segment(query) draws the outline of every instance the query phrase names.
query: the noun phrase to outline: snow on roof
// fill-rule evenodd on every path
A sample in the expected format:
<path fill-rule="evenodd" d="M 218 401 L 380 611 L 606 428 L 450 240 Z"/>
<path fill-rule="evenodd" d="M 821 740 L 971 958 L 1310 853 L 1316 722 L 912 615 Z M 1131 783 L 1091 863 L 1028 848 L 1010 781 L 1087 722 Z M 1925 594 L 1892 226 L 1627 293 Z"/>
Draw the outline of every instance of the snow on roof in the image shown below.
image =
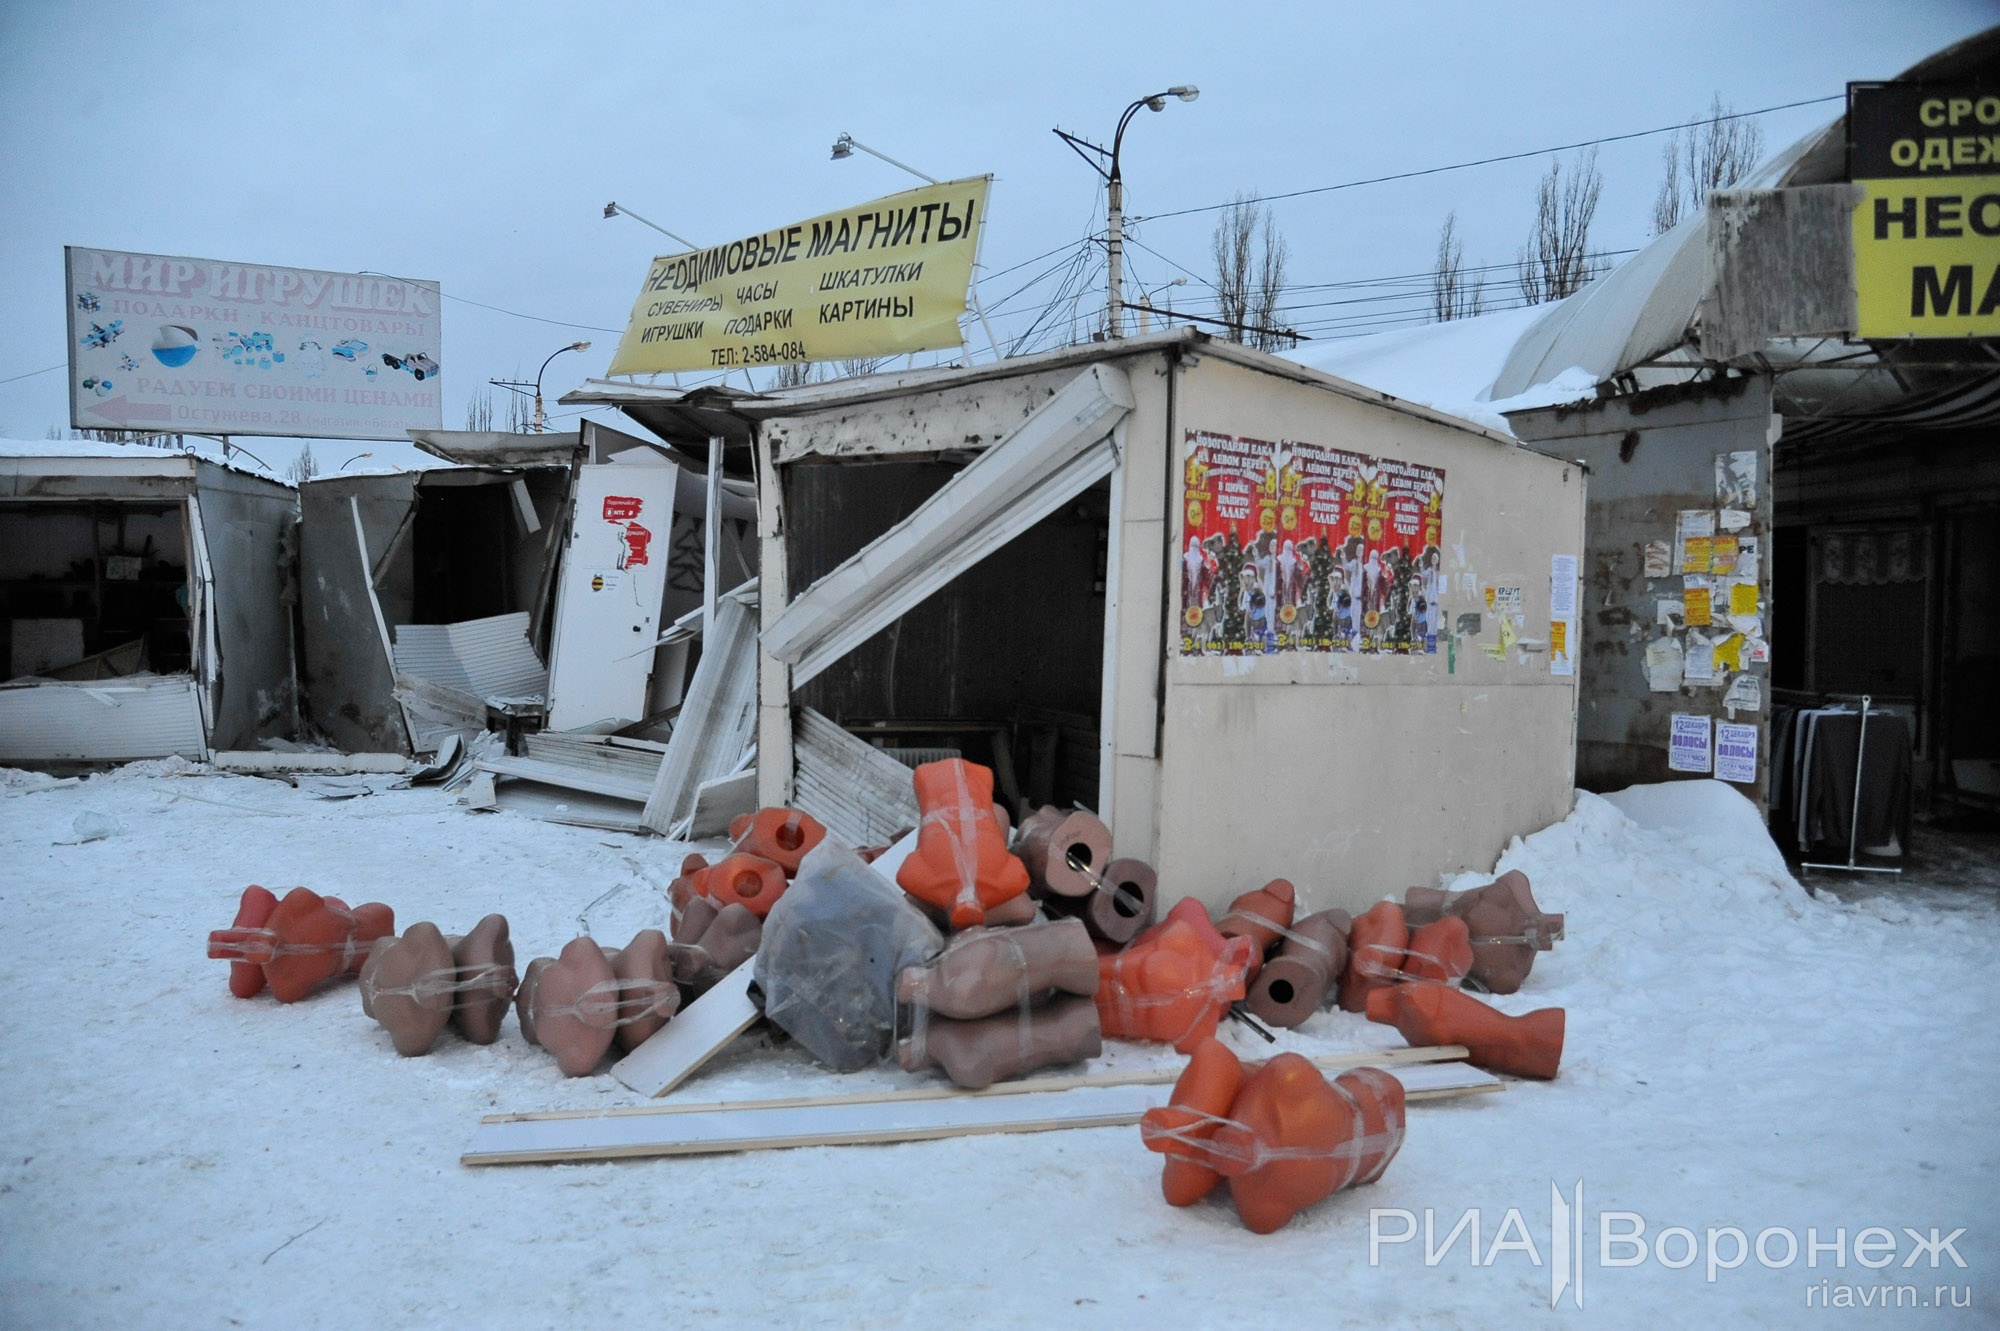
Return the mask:
<path fill-rule="evenodd" d="M 1525 333 L 1548 313 L 1548 308 L 1532 306 L 1387 333 L 1306 344 L 1284 355 L 1309 367 L 1505 433 L 1510 433 L 1503 411 L 1573 400 L 1590 394 L 1598 381 L 1580 369 L 1556 375 L 1530 392 L 1502 401 L 1491 397 L 1495 377 Z"/>
<path fill-rule="evenodd" d="M 234 462 L 220 459 L 198 449 L 179 449 L 143 444 L 82 439 L 38 440 L 0 439 L 0 459 L 114 459 L 132 461 L 157 462 L 163 459 L 186 457 L 247 475 L 286 484 L 282 478 Z"/>

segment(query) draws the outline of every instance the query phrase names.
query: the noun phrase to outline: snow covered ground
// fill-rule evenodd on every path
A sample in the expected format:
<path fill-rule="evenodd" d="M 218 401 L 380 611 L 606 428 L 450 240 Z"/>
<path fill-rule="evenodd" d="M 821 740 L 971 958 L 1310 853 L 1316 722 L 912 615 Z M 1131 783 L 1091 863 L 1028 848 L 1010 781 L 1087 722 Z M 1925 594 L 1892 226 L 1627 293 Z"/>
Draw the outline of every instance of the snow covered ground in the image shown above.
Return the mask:
<path fill-rule="evenodd" d="M 242 885 L 305 885 L 461 930 L 490 910 L 507 914 L 522 959 L 559 949 L 586 913 L 592 934 L 613 945 L 663 918 L 678 847 L 500 815 L 471 815 L 431 788 L 329 803 L 265 779 L 199 774 L 170 759 L 51 789 L 44 778 L 0 771 L 0 991 L 10 1005 L 0 1044 L 0 1327 L 1032 1326 L 1036 1327 L 1992 1325 L 2000 1318 L 2000 1075 L 1994 910 L 1812 900 L 1791 880 L 1740 796 L 1711 782 L 1579 798 L 1571 818 L 1508 848 L 1499 865 L 1527 871 L 1545 908 L 1568 912 L 1568 936 L 1502 1008 L 1568 1007 L 1568 1048 L 1560 1080 L 1411 1109 L 1406 1145 L 1379 1185 L 1328 1199 L 1274 1236 L 1251 1236 L 1222 1199 L 1176 1211 L 1158 1197 L 1159 1161 L 1129 1128 L 587 1165 L 468 1169 L 457 1158 L 482 1113 L 635 1103 L 609 1075 L 567 1081 L 513 1027 L 488 1049 L 444 1039 L 428 1058 L 398 1059 L 347 983 L 294 1006 L 231 999 L 203 938 L 229 922 Z M 753 1037 L 676 1094 L 704 1100 L 793 1094 L 901 1079 L 888 1071 L 844 1080 Z M 1552 1311 L 1551 1185 L 1583 1203 L 1583 1309 L 1568 1289 Z M 1284 1042 L 1309 1049 L 1395 1045 L 1394 1033 L 1335 1011 Z M 1598 1233 L 1605 1212 L 1635 1212 L 1647 1228 L 1643 1263 L 1605 1266 Z M 1438 1247 L 1470 1210 L 1481 1228 L 1427 1263 L 1424 1215 Z M 110 838 L 69 845 L 84 814 L 116 820 Z M 1955 1237 L 1935 1267 L 1904 1229 Z M 1161 1056 L 1126 1045 L 1108 1056 L 1127 1063 Z"/>

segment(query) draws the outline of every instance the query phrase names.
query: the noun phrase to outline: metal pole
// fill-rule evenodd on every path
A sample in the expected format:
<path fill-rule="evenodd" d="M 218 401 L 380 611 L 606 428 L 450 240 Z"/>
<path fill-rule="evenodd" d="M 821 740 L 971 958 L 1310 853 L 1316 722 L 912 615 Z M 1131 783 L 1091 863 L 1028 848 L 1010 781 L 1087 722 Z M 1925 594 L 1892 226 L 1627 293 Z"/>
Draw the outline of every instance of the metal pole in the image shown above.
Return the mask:
<path fill-rule="evenodd" d="M 1903 871 L 1900 867 L 1858 865 L 1858 829 L 1867 721 L 1873 695 L 1862 695 L 1853 796 L 1850 811 L 1850 849 L 1848 861 L 1844 864 L 1801 863 L 1803 868 L 1899 874 Z"/>
<path fill-rule="evenodd" d="M 1122 181 L 1118 173 L 1118 166 L 1115 157 L 1108 183 L 1108 273 L 1107 336 L 1112 339 L 1122 339 Z"/>
<path fill-rule="evenodd" d="M 715 644 L 713 633 L 719 598 L 719 523 L 724 441 L 721 436 L 711 436 L 709 442 L 708 474 L 705 512 L 704 551 L 703 616 L 704 650 L 713 649 Z"/>

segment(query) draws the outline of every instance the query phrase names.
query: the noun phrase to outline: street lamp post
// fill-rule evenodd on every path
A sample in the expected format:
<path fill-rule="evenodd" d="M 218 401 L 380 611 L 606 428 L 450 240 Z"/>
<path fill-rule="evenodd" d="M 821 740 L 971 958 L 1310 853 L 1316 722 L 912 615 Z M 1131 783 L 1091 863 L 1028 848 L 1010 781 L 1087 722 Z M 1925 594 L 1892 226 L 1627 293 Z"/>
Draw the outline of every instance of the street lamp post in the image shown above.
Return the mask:
<path fill-rule="evenodd" d="M 1108 186 L 1107 293 L 1107 337 L 1122 338 L 1122 250 L 1123 238 L 1121 153 L 1123 135 L 1136 112 L 1143 107 L 1155 112 L 1164 111 L 1168 96 L 1192 103 L 1200 93 L 1194 85 L 1176 85 L 1160 93 L 1148 95 L 1132 102 L 1121 115 L 1110 152 L 1059 130 L 1054 131 L 1074 148 L 1087 148 L 1109 160 L 1108 170 L 1097 162 L 1091 162 L 1105 177 Z"/>
<path fill-rule="evenodd" d="M 854 139 L 850 134 L 843 131 L 832 145 L 831 160 L 843 160 L 851 156 L 853 151 L 858 149 L 933 185 L 940 183 L 937 179 Z M 972 304 L 996 361 L 1001 360 L 1002 356 L 977 291 L 977 275 L 975 271 L 968 292 Z M 975 240 L 975 264 L 977 257 L 977 244 Z"/>
<path fill-rule="evenodd" d="M 538 372 L 535 382 L 534 407 L 534 432 L 539 433 L 545 431 L 546 420 L 542 392 L 542 378 L 549 364 L 558 355 L 572 351 L 580 352 L 588 349 L 591 345 L 590 341 L 582 340 L 558 349 L 547 357 Z"/>

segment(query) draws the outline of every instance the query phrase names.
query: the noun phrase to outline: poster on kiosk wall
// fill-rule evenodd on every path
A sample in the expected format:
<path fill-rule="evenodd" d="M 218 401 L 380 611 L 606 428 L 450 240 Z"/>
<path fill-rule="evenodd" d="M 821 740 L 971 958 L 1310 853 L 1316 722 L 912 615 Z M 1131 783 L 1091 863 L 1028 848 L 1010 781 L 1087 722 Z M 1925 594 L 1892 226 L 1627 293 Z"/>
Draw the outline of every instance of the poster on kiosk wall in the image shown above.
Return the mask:
<path fill-rule="evenodd" d="M 1181 654 L 1239 656 L 1301 651 L 1426 656 L 1437 652 L 1444 470 L 1304 441 L 1270 441 L 1190 429 L 1184 439 Z"/>

